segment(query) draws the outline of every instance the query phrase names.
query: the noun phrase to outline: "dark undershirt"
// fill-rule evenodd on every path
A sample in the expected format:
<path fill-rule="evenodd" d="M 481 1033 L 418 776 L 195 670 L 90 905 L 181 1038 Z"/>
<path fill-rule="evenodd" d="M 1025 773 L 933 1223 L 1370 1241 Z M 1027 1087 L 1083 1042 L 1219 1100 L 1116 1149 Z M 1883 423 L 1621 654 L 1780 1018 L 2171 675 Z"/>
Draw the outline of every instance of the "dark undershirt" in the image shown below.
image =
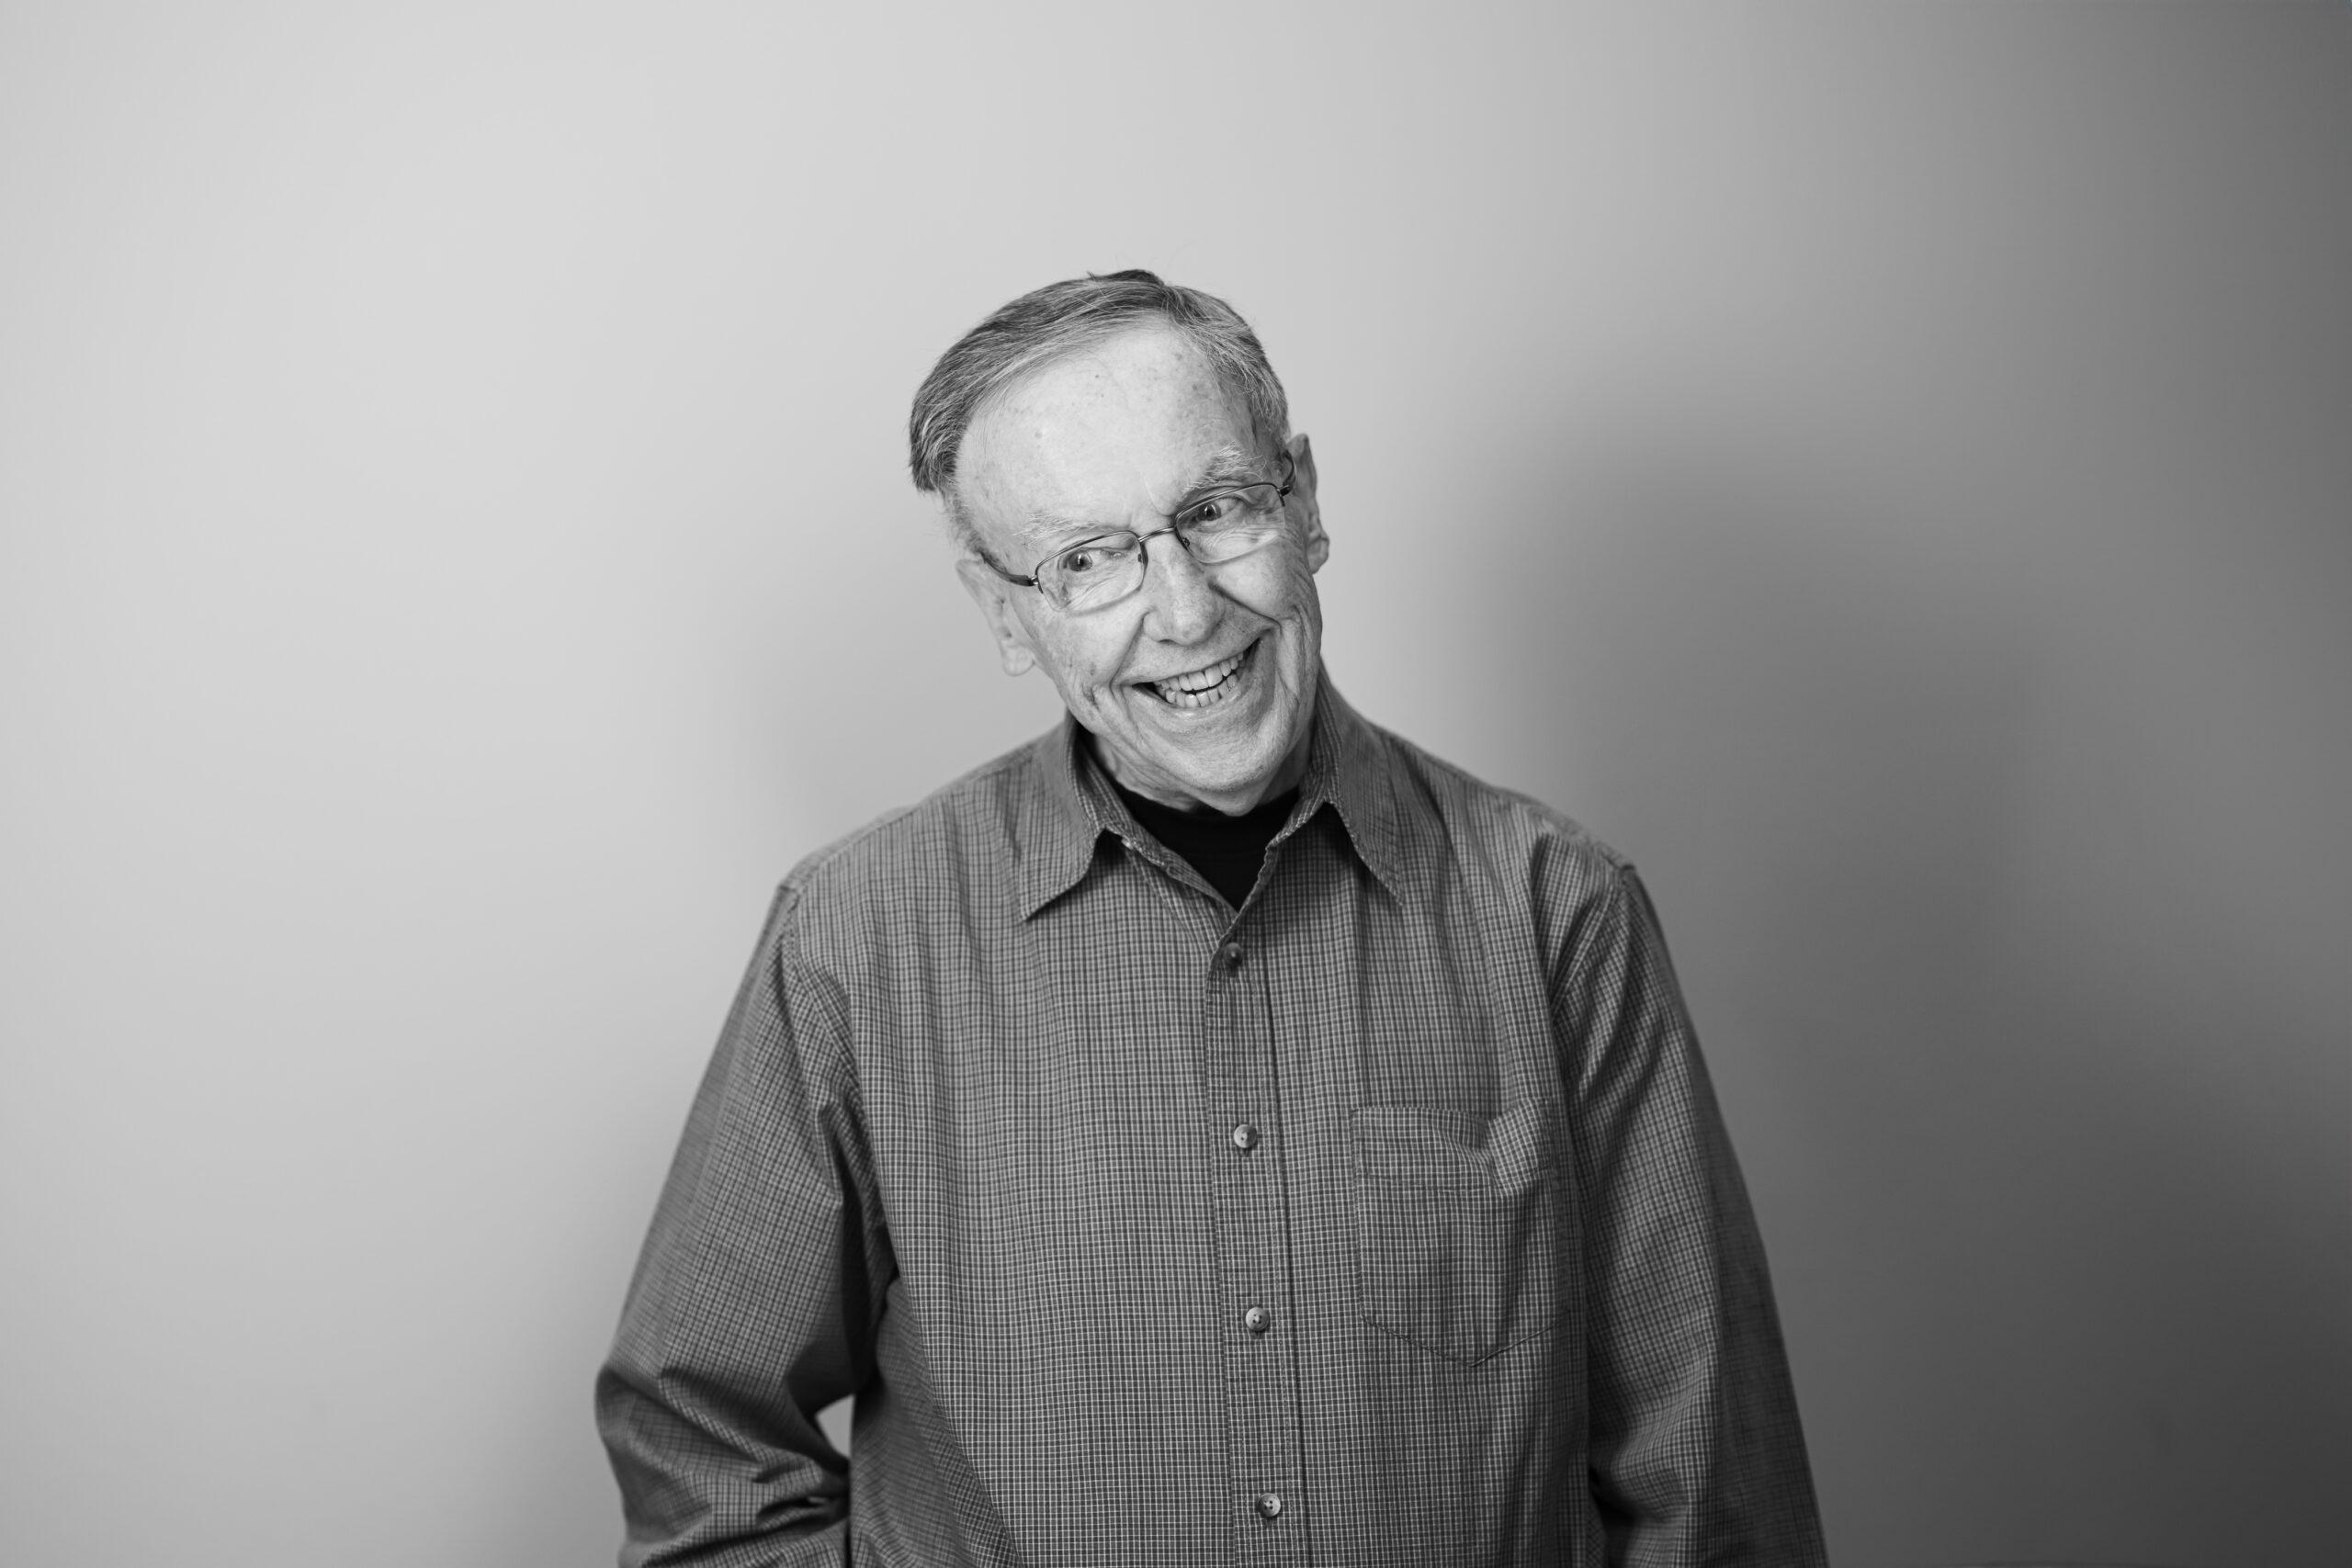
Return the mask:
<path fill-rule="evenodd" d="M 1119 788 L 1119 795 L 1140 825 L 1162 844 L 1186 861 L 1237 910 L 1255 884 L 1267 847 L 1285 824 L 1299 794 L 1295 788 L 1238 818 L 1213 811 L 1197 814 L 1175 809 Z"/>

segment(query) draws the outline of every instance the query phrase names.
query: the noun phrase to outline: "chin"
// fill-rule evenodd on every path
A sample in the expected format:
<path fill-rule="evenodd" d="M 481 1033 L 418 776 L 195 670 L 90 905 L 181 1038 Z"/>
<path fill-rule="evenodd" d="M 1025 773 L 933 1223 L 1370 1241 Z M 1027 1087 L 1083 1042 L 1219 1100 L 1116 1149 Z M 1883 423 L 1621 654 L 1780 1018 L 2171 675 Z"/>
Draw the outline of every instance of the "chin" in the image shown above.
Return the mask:
<path fill-rule="evenodd" d="M 1248 756 L 1210 767 L 1169 768 L 1169 776 L 1189 793 L 1201 796 L 1229 796 L 1269 791 L 1283 771 L 1288 748 L 1279 745 L 1270 745 Z"/>

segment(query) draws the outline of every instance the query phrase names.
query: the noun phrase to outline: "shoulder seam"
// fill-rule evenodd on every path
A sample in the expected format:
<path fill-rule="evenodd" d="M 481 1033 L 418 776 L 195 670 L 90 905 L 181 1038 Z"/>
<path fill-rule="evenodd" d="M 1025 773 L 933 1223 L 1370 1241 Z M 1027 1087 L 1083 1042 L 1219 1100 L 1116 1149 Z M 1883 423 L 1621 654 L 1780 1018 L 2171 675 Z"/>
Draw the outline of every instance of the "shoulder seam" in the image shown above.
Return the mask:
<path fill-rule="evenodd" d="M 894 824 L 929 809 L 943 806 L 950 795 L 962 789 L 985 783 L 1029 764 L 1035 743 L 1035 739 L 1010 750 L 947 782 L 917 801 L 887 811 L 808 852 L 797 862 L 784 878 L 783 886 L 791 890 L 796 905 L 801 886 L 853 850 Z"/>
<path fill-rule="evenodd" d="M 1593 852 L 1616 874 L 1630 867 L 1631 861 L 1569 814 L 1532 795 L 1492 783 L 1402 737 L 1383 730 L 1396 755 L 1408 763 L 1417 762 L 1471 791 L 1493 796 L 1537 821 L 1540 825 L 1565 832 L 1578 845 Z"/>

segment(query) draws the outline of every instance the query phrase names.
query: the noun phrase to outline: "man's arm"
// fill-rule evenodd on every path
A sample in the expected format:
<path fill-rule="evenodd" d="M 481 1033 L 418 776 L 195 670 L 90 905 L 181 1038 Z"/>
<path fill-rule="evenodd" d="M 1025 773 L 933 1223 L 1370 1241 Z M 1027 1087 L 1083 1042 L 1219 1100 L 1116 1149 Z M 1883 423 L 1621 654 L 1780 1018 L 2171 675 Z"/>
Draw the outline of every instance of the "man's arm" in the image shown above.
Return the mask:
<path fill-rule="evenodd" d="M 1656 1568 L 1756 1563 L 1780 1568 L 1825 1562 L 1816 1507 L 1759 1236 L 1650 902 L 1635 874 L 1624 866 L 1577 942 L 1554 990 L 1553 1011 L 1564 1055 L 1585 1252 L 1591 1487 L 1609 1534 L 1610 1562 Z"/>
<path fill-rule="evenodd" d="M 867 1378 L 888 1264 L 846 1054 L 839 998 L 799 965 L 790 892 L 780 894 L 698 1094 L 637 1269 L 614 1348 L 596 1382 L 598 1423 L 622 1492 L 628 1530 L 622 1567 L 839 1564 L 847 1562 L 848 1462 L 820 1432 L 814 1416 Z"/>

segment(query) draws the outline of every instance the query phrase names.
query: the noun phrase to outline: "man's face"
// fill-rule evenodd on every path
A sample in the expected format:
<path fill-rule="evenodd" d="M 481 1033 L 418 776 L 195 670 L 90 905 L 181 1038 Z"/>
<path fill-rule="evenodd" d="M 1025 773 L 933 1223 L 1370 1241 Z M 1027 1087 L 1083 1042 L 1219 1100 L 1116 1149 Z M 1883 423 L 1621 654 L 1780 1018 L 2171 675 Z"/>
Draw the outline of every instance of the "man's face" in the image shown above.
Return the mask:
<path fill-rule="evenodd" d="M 1118 784 L 1164 804 L 1238 813 L 1295 784 L 1305 770 L 1322 625 L 1314 575 L 1329 554 L 1315 504 L 1313 457 L 1302 435 L 1290 443 L 1297 465 L 1282 536 L 1260 551 L 1204 568 L 1169 534 L 1148 541 L 1146 581 L 1132 596 L 1089 612 L 1060 611 L 1035 590 L 1006 582 L 979 562 L 961 562 L 960 574 L 994 630 L 1009 672 L 1041 665 L 1079 722 L 1096 738 L 1097 756 Z M 984 548 L 1006 569 L 1027 575 L 1040 559 L 1111 528 L 1152 533 L 1193 497 L 1225 482 L 1276 479 L 1281 464 L 1199 353 L 1172 330 L 1143 326 L 1046 367 L 986 406 L 965 435 L 958 459 L 959 497 Z"/>

